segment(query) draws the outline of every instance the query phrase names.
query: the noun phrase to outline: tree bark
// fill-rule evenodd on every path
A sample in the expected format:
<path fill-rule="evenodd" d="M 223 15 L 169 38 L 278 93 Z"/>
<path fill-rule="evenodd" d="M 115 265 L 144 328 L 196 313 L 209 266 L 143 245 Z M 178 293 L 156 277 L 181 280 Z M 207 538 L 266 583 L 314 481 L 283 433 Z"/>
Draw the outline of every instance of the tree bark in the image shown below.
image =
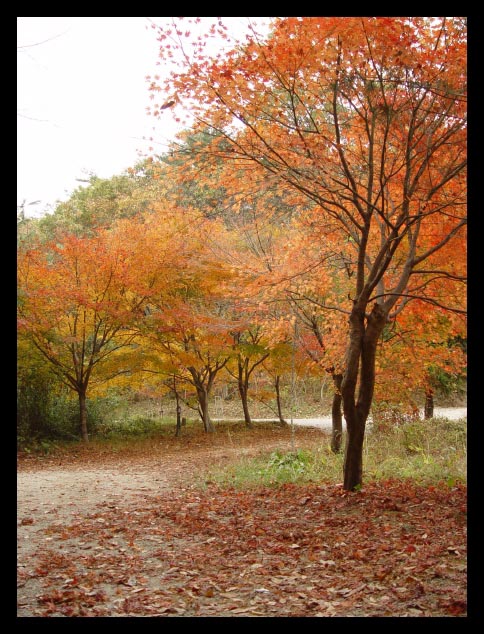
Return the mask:
<path fill-rule="evenodd" d="M 334 373 L 332 375 L 334 387 L 334 392 L 332 406 L 332 428 L 331 449 L 333 453 L 340 453 L 342 441 L 342 433 L 343 429 L 342 424 L 342 413 L 341 406 L 342 402 L 341 387 L 343 375 Z"/>
<path fill-rule="evenodd" d="M 276 398 L 277 407 L 280 424 L 287 425 L 287 421 L 284 418 L 282 414 L 282 410 L 280 394 L 280 377 L 276 376 L 275 382 Z"/>
<path fill-rule="evenodd" d="M 250 414 L 248 406 L 248 393 L 249 383 L 248 378 L 247 367 L 244 368 L 244 366 L 240 358 L 238 360 L 238 389 L 242 404 L 244 414 L 244 418 L 246 426 L 252 428 L 252 423 Z M 245 360 L 246 366 L 247 366 L 249 360 Z"/>
<path fill-rule="evenodd" d="M 366 420 L 359 416 L 356 412 L 350 422 L 347 418 L 347 439 L 345 451 L 343 488 L 347 491 L 352 491 L 356 490 L 362 486 L 363 462 L 363 446 Z"/>
<path fill-rule="evenodd" d="M 366 303 L 355 304 L 350 317 L 350 326 L 349 343 L 345 371 L 342 383 L 342 389 L 343 405 L 347 428 L 347 438 L 345 452 L 343 489 L 349 491 L 356 490 L 362 486 L 363 446 L 366 421 L 368 417 L 372 401 L 375 381 L 375 369 L 376 351 L 379 337 L 387 320 L 387 314 L 380 305 L 375 303 L 365 325 L 365 313 Z M 358 379 L 359 383 L 358 399 L 355 403 L 355 396 Z"/>
<path fill-rule="evenodd" d="M 79 391 L 78 394 L 79 401 L 80 421 L 80 429 L 82 440 L 88 443 L 89 439 L 87 428 L 87 412 L 86 395 L 84 391 Z"/>
<path fill-rule="evenodd" d="M 244 416 L 245 423 L 247 427 L 251 428 L 253 427 L 251 418 L 248 406 L 248 392 L 247 388 L 242 381 L 238 381 L 238 387 L 240 396 L 243 408 Z"/>
<path fill-rule="evenodd" d="M 434 414 L 434 408 L 433 391 L 431 388 L 427 388 L 425 392 L 425 400 L 424 415 L 424 419 L 429 419 L 433 418 Z"/>
<path fill-rule="evenodd" d="M 202 387 L 197 387 L 197 392 L 200 412 L 205 431 L 210 433 L 216 431 L 210 419 L 209 410 L 209 395 L 207 391 L 204 386 L 200 386 Z"/>
<path fill-rule="evenodd" d="M 181 409 L 178 392 L 175 389 L 176 409 L 176 429 L 175 436 L 177 437 L 181 435 Z"/>

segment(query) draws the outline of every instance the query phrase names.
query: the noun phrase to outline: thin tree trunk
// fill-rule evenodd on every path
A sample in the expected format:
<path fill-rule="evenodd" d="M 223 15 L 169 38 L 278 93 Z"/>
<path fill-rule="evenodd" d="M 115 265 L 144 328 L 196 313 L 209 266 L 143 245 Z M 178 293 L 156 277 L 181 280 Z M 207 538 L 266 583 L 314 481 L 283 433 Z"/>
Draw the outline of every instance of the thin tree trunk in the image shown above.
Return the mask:
<path fill-rule="evenodd" d="M 342 402 L 341 387 L 343 375 L 334 373 L 332 375 L 334 387 L 334 392 L 332 406 L 332 428 L 331 449 L 333 453 L 340 453 L 342 442 L 342 434 L 343 430 L 342 423 L 342 413 L 341 406 Z"/>
<path fill-rule="evenodd" d="M 252 428 L 252 423 L 250 414 L 248 406 L 248 390 L 249 386 L 248 367 L 248 359 L 246 359 L 243 364 L 239 355 L 237 364 L 238 370 L 238 376 L 237 385 L 243 408 L 244 416 L 245 423 L 247 427 Z"/>
<path fill-rule="evenodd" d="M 280 377 L 276 376 L 275 382 L 276 396 L 276 400 L 279 419 L 280 423 L 284 425 L 288 424 L 286 420 L 284 418 L 282 414 L 282 410 L 280 394 Z"/>
<path fill-rule="evenodd" d="M 176 429 L 175 436 L 177 437 L 181 435 L 181 408 L 180 404 L 179 395 L 176 389 L 173 391 L 175 392 L 176 406 Z"/>
<path fill-rule="evenodd" d="M 238 385 L 239 392 L 243 408 L 244 416 L 245 423 L 247 427 L 251 428 L 253 427 L 251 418 L 248 406 L 248 393 L 247 386 L 242 382 L 244 381 L 239 380 Z"/>
<path fill-rule="evenodd" d="M 424 419 L 429 419 L 433 418 L 434 414 L 434 408 L 433 391 L 431 388 L 427 388 L 425 392 L 425 400 L 424 415 Z"/>
<path fill-rule="evenodd" d="M 79 401 L 80 421 L 80 429 L 82 440 L 87 443 L 89 440 L 87 428 L 87 411 L 86 396 L 85 392 L 80 391 L 78 394 Z"/>

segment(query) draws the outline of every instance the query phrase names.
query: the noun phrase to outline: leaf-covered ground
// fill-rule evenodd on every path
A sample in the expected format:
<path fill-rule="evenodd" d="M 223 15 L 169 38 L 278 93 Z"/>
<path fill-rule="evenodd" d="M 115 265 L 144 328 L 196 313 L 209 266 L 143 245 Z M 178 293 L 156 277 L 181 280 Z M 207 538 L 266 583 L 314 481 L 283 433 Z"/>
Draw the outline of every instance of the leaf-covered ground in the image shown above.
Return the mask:
<path fill-rule="evenodd" d="M 95 450 L 19 461 L 19 520 L 18 616 L 302 616 L 466 616 L 466 488 L 424 487 L 397 481 L 369 483 L 358 493 L 345 493 L 339 485 L 327 484 L 239 490 L 208 484 L 202 489 L 193 482 L 209 466 L 275 448 L 290 448 L 290 431 L 280 430 L 268 439 L 267 433 L 255 434 L 229 446 L 212 439 L 195 443 L 166 441 L 148 452 L 118 454 Z M 298 430 L 297 443 L 308 446 L 321 441 L 319 430 Z"/>

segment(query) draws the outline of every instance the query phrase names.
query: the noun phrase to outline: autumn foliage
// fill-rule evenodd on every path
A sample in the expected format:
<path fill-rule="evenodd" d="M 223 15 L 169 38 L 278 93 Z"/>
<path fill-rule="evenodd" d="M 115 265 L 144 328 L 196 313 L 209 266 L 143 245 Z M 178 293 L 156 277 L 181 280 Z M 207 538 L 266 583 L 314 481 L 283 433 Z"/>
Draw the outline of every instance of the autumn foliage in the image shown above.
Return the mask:
<path fill-rule="evenodd" d="M 466 18 L 386 17 L 274 17 L 265 35 L 252 25 L 243 41 L 231 41 L 223 19 L 173 18 L 171 27 L 156 28 L 162 64 L 171 69 L 168 78 L 148 77 L 154 117 L 172 117 L 186 126 L 164 156 L 152 157 L 109 182 L 95 178 L 48 218 L 20 226 L 17 268 L 18 292 L 19 373 L 33 394 L 49 385 L 66 387 L 79 400 L 79 443 L 39 457 L 28 451 L 19 455 L 21 502 L 19 514 L 19 616 L 466 616 L 466 487 L 449 472 L 434 486 L 404 478 L 380 480 L 382 460 L 362 487 L 365 441 L 376 437 L 392 444 L 400 432 L 404 473 L 432 459 L 417 425 L 379 427 L 380 408 L 397 405 L 409 420 L 418 416 L 418 398 L 431 396 L 436 376 L 464 376 L 466 367 L 466 141 Z M 289 427 L 281 393 L 294 400 L 296 382 L 304 376 L 332 387 L 332 443 L 304 484 L 261 484 L 261 460 L 271 450 L 294 449 L 295 438 L 319 449 L 329 440 L 320 430 Z M 177 414 L 176 436 L 160 433 L 114 448 L 89 440 L 88 399 L 110 387 L 127 398 L 135 394 L 174 397 Z M 230 385 L 241 400 L 245 423 L 217 427 L 211 411 L 215 386 Z M 241 457 L 256 457 L 257 486 L 238 487 L 233 474 L 221 485 L 210 469 L 240 463 Z M 274 401 L 275 424 L 252 425 L 251 406 L 256 393 L 260 402 Z M 201 433 L 181 433 L 181 404 L 198 415 Z M 40 497 L 55 477 L 72 482 L 69 490 L 52 490 L 52 501 L 32 497 L 40 480 Z M 325 456 L 342 472 L 342 485 L 327 479 Z M 445 467 L 454 459 L 457 431 L 445 448 Z M 365 436 L 372 415 L 372 436 Z"/>

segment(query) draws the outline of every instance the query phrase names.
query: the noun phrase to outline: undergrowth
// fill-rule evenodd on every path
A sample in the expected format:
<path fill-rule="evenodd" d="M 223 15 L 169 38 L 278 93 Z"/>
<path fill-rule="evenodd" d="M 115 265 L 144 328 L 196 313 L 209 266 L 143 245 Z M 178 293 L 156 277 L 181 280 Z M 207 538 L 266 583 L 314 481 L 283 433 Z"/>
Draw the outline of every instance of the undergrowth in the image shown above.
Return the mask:
<path fill-rule="evenodd" d="M 456 421 L 440 418 L 423 421 L 413 421 L 384 432 L 370 430 L 365 437 L 363 464 L 365 480 L 397 479 L 411 479 L 423 483 L 443 482 L 451 486 L 466 481 L 467 451 L 467 420 L 463 419 Z M 285 452 L 278 450 L 253 458 L 244 458 L 223 468 L 210 471 L 208 480 L 241 488 L 263 485 L 272 486 L 289 483 L 326 482 L 341 483 L 343 469 L 344 453 L 334 454 L 330 449 L 328 436 L 327 441 L 314 449 L 297 449 Z"/>

